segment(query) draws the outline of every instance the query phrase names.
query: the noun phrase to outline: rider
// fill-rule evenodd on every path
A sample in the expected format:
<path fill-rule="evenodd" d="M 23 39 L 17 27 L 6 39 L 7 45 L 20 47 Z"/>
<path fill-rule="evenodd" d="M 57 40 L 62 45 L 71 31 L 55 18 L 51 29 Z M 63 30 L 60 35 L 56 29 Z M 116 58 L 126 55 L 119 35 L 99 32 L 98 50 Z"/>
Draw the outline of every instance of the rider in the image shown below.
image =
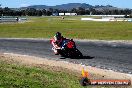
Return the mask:
<path fill-rule="evenodd" d="M 60 32 L 56 32 L 56 33 L 52 41 L 52 45 L 57 48 L 55 49 L 54 47 L 53 51 L 54 49 L 55 55 L 58 55 L 57 49 L 60 49 L 61 47 L 61 45 L 64 39 L 65 39 L 61 34 Z"/>

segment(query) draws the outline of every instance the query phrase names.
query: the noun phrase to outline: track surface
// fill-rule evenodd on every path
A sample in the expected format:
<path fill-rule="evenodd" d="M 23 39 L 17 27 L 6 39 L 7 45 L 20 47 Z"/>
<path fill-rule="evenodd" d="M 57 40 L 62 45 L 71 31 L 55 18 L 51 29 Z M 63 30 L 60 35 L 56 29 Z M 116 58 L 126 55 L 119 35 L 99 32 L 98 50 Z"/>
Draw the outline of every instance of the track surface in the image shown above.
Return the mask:
<path fill-rule="evenodd" d="M 46 58 L 50 59 L 59 60 L 64 60 L 69 62 L 81 64 L 80 63 L 87 65 L 88 65 L 105 69 L 107 69 L 121 72 L 128 73 L 132 74 L 132 45 L 126 44 L 127 45 L 121 44 L 109 44 L 98 42 L 84 42 L 76 41 L 76 44 L 79 50 L 83 53 L 84 57 L 79 59 L 77 59 L 65 58 L 65 59 L 55 55 L 54 54 L 51 49 L 52 46 L 49 44 L 49 40 L 36 40 L 18 39 L 0 39 L 0 52 L 14 53 L 30 55 Z"/>

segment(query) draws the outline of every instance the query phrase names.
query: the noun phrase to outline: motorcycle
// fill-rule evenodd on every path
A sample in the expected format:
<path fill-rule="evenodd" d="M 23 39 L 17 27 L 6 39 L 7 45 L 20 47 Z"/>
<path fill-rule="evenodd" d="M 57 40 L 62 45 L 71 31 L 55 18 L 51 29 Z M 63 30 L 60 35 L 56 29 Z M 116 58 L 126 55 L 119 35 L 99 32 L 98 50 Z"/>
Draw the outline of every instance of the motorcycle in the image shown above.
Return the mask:
<path fill-rule="evenodd" d="M 72 40 L 74 39 L 66 39 L 62 41 L 61 47 L 57 47 L 52 44 L 53 41 L 51 39 L 51 44 L 53 45 L 52 50 L 55 52 L 59 52 L 57 53 L 63 57 L 74 58 L 79 58 L 83 57 L 82 53 L 76 48 L 76 45 L 74 41 Z"/>

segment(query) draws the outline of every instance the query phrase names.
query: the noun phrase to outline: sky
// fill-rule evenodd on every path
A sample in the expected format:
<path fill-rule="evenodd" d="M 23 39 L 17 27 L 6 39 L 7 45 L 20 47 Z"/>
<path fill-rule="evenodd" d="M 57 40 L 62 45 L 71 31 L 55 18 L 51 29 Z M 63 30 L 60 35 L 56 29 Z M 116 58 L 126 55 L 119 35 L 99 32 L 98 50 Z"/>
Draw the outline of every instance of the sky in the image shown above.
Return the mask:
<path fill-rule="evenodd" d="M 2 7 L 6 7 L 15 8 L 28 6 L 33 5 L 46 5 L 51 6 L 64 4 L 71 3 L 86 3 L 92 5 L 110 5 L 121 8 L 128 8 L 132 9 L 132 0 L 0 0 L 0 5 L 1 3 Z"/>

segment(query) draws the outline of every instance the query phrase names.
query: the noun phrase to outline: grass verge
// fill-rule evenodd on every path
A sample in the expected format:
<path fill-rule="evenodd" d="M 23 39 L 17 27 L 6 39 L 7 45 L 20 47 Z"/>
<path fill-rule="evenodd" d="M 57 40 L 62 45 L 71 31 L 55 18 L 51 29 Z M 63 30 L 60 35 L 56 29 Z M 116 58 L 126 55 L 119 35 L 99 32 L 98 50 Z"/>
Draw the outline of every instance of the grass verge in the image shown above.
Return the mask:
<path fill-rule="evenodd" d="M 50 38 L 54 36 L 55 32 L 60 31 L 64 36 L 65 37 L 73 38 L 86 39 L 92 39 L 109 40 L 132 40 L 132 22 L 100 22 L 82 21 L 80 20 L 82 16 L 66 16 L 65 19 L 61 19 L 61 17 L 30 17 L 28 18 L 32 21 L 31 22 L 21 23 L 0 24 L 0 37 L 8 37 L 27 38 Z"/>
<path fill-rule="evenodd" d="M 62 67 L 54 65 L 53 66 L 48 63 L 46 60 L 42 61 L 41 60 L 37 58 L 35 59 L 36 58 L 17 56 L 12 56 L 8 55 L 0 54 L 0 88 L 131 88 L 131 86 L 116 86 L 112 85 L 108 86 L 107 85 L 97 86 L 90 86 L 82 87 L 79 82 L 80 75 L 80 71 L 74 71 L 71 69 L 64 68 L 67 67 L 68 66 L 64 65 L 65 67 Z M 101 74 L 97 73 L 98 74 L 93 73 L 91 74 L 90 75 L 91 79 L 100 78 L 100 79 L 104 78 Z M 78 66 L 74 65 L 76 68 L 80 68 Z M 43 64 L 45 63 L 44 62 L 45 62 L 49 64 Z M 67 64 L 71 66 L 72 66 L 71 64 Z M 97 70 L 96 68 L 95 73 Z M 60 64 L 62 64 L 61 61 Z M 52 61 L 51 63 L 53 63 Z M 54 63 L 56 63 L 55 61 Z"/>
<path fill-rule="evenodd" d="M 20 65 L 12 63 L 7 62 L 0 59 L 0 88 L 81 88 L 81 85 L 79 84 L 78 77 L 77 77 L 74 75 L 63 72 L 59 71 L 61 72 L 56 72 L 51 70 L 39 68 L 40 67 L 32 67 Z"/>

